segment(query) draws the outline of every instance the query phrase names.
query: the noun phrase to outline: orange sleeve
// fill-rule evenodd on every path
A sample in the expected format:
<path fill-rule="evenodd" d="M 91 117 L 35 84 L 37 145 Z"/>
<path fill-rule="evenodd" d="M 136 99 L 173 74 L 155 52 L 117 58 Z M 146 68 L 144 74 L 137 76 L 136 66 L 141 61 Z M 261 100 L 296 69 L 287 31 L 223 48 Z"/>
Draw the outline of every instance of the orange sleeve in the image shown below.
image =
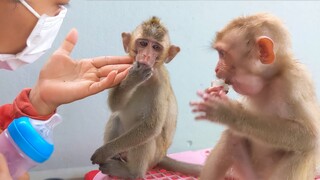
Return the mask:
<path fill-rule="evenodd" d="M 7 127 L 13 120 L 22 116 L 27 116 L 33 119 L 44 120 L 46 120 L 50 118 L 55 112 L 51 114 L 44 116 L 40 116 L 29 101 L 29 94 L 31 89 L 29 88 L 27 89 L 23 89 L 13 102 L 13 104 L 6 104 L 2 106 L 0 106 L 0 129 L 3 130 L 7 128 Z"/>

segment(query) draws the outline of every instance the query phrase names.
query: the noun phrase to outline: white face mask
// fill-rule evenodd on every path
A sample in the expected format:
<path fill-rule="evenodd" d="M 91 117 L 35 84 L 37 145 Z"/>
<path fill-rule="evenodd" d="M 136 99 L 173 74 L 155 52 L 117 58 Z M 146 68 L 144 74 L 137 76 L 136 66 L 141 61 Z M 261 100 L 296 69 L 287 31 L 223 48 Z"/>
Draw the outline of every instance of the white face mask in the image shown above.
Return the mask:
<path fill-rule="evenodd" d="M 28 4 L 23 0 L 19 1 L 31 12 L 38 18 L 38 22 L 29 36 L 26 42 L 27 46 L 22 52 L 15 54 L 0 54 L 0 69 L 14 70 L 23 65 L 31 63 L 38 59 L 42 55 L 51 47 L 54 40 L 59 30 L 67 11 L 67 10 L 64 6 L 60 6 L 61 9 L 58 15 L 53 17 L 44 14 L 41 16 Z"/>

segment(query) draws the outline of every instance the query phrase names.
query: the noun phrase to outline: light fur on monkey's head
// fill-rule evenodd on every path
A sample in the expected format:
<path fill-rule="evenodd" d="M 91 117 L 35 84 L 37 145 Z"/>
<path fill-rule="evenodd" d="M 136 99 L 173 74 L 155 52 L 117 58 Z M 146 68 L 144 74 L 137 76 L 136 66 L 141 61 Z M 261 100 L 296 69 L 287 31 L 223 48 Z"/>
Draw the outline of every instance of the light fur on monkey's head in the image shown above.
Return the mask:
<path fill-rule="evenodd" d="M 280 19 L 273 15 L 269 13 L 259 13 L 251 15 L 238 17 L 232 21 L 220 31 L 216 33 L 216 38 L 213 43 L 219 41 L 230 34 L 231 31 L 233 34 L 237 34 L 247 40 L 248 40 L 247 45 L 250 46 L 254 46 L 256 39 L 261 36 L 265 36 L 271 38 L 274 42 L 274 49 L 276 53 L 288 52 L 291 47 L 291 41 L 288 30 L 283 24 L 284 24 Z"/>
<path fill-rule="evenodd" d="M 141 24 L 142 28 L 142 35 L 145 37 L 152 37 L 156 39 L 158 41 L 163 41 L 163 39 L 168 32 L 168 31 L 161 22 L 159 18 L 155 16 L 153 16 L 153 17 L 146 21 Z"/>
<path fill-rule="evenodd" d="M 168 47 L 170 44 L 170 40 L 167 29 L 158 17 L 154 16 L 149 19 L 143 22 L 132 32 L 133 36 L 139 38 L 146 37 L 153 38 L 156 40 L 165 47 Z"/>

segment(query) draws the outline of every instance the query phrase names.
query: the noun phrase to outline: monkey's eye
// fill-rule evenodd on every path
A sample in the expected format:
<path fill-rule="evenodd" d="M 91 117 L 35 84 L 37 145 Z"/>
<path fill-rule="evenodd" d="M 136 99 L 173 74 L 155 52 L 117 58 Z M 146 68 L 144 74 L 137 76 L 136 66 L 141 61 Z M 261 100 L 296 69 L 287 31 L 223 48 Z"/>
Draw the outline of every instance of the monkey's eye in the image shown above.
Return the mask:
<path fill-rule="evenodd" d="M 224 58 L 225 56 L 225 52 L 220 50 L 219 52 L 218 50 L 219 56 L 220 58 Z"/>
<path fill-rule="evenodd" d="M 163 48 L 159 45 L 154 45 L 152 46 L 155 51 L 161 51 L 162 49 Z"/>
<path fill-rule="evenodd" d="M 148 41 L 144 40 L 140 40 L 139 43 L 140 46 L 142 47 L 146 47 L 148 45 Z"/>

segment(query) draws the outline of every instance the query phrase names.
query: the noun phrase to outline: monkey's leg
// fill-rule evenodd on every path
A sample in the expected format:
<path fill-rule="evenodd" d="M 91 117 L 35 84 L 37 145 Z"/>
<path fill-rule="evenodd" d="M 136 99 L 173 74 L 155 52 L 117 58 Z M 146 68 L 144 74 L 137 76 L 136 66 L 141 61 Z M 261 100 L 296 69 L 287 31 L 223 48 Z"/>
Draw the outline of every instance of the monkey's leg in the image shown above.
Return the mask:
<path fill-rule="evenodd" d="M 156 152 L 157 149 L 155 140 L 150 141 L 135 148 L 134 148 L 128 152 L 128 168 L 133 177 L 137 178 L 142 177 L 144 177 L 146 173 L 149 168 L 154 166 L 159 162 L 162 157 L 154 157 L 157 155 Z"/>
<path fill-rule="evenodd" d="M 125 178 L 139 178 L 144 177 L 150 165 L 154 158 L 156 147 L 154 141 L 153 141 L 131 149 L 128 153 L 127 162 L 123 162 L 118 160 L 111 159 L 106 161 L 106 163 L 100 166 L 100 169 L 103 173 L 108 174 L 114 176 Z"/>
<path fill-rule="evenodd" d="M 284 159 L 278 163 L 278 168 L 277 166 L 276 171 L 270 179 L 275 180 L 280 180 L 284 179 L 293 180 L 314 180 L 316 173 L 316 165 L 314 153 L 309 151 L 310 152 L 300 153 L 292 153 L 287 155 L 288 157 L 281 158 Z M 288 173 L 283 173 L 283 172 L 287 172 Z"/>
<path fill-rule="evenodd" d="M 248 180 L 255 180 L 256 177 L 253 171 L 248 152 L 248 148 L 246 146 L 245 139 L 236 135 L 232 134 L 231 130 L 226 130 L 222 135 L 220 140 L 209 156 L 201 173 L 200 179 L 211 179 L 220 180 L 224 179 L 227 172 L 231 167 L 236 167 L 236 174 L 237 178 Z"/>
<path fill-rule="evenodd" d="M 234 142 L 233 147 L 231 154 L 234 154 L 234 166 L 237 172 L 237 174 L 235 175 L 239 176 L 239 179 L 248 180 L 256 180 L 258 179 L 253 168 L 252 162 L 249 154 L 248 143 L 246 139 L 245 138 L 237 137 L 235 135 L 230 138 L 232 138 L 238 142 Z"/>
<path fill-rule="evenodd" d="M 232 166 L 233 162 L 233 161 L 230 154 L 229 153 L 229 145 L 227 140 L 229 135 L 228 131 L 226 131 L 222 134 L 221 138 L 208 157 L 202 170 L 200 175 L 200 179 L 208 179 L 223 180 L 225 176 L 228 169 Z"/>
<path fill-rule="evenodd" d="M 124 162 L 117 159 L 108 159 L 105 164 L 100 165 L 99 169 L 102 173 L 107 174 L 113 176 L 115 176 L 125 178 L 131 178 L 131 175 L 129 170 L 127 166 L 127 162 Z"/>

